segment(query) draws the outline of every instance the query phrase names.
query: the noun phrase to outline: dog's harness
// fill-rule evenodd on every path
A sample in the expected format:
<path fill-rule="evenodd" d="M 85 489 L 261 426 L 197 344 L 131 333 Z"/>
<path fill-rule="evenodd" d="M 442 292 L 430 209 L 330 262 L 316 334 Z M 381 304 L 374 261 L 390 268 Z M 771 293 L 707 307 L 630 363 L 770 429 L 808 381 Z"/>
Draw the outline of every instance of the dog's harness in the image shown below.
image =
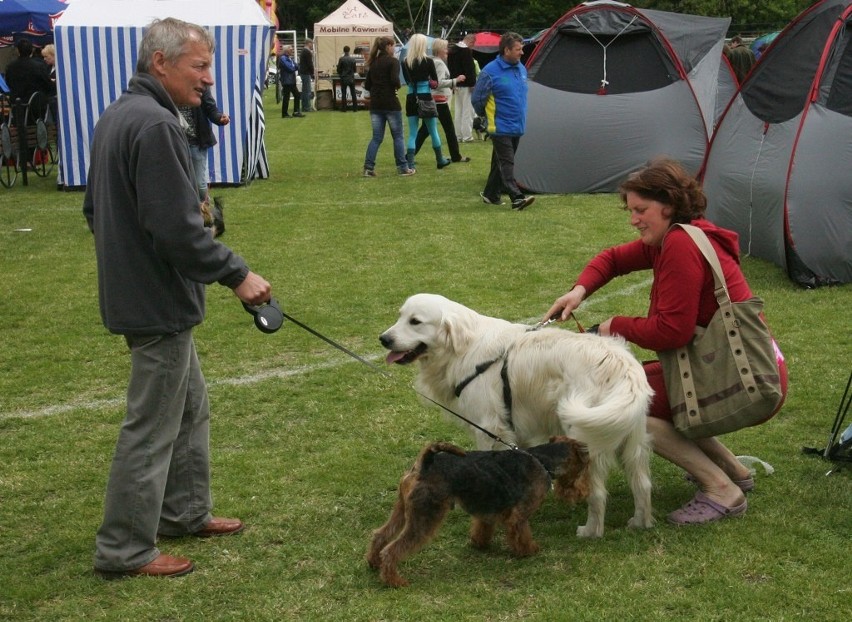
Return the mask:
<path fill-rule="evenodd" d="M 508 350 L 496 358 L 478 365 L 474 368 L 474 372 L 461 381 L 454 389 L 454 393 L 457 399 L 466 387 L 479 376 L 484 373 L 496 363 L 502 360 L 503 362 L 500 373 L 503 385 L 503 400 L 506 411 L 506 420 L 509 430 L 514 431 L 514 427 L 512 419 L 512 395 L 508 372 L 508 356 L 509 352 Z"/>
<path fill-rule="evenodd" d="M 503 354 L 489 361 L 484 362 L 476 366 L 473 373 L 468 376 L 458 383 L 454 389 L 455 398 L 459 398 L 464 389 L 479 376 L 483 374 L 497 362 L 502 360 L 501 377 L 503 385 L 503 400 L 506 413 L 506 423 L 509 430 L 514 432 L 514 427 L 512 415 L 512 394 L 508 371 L 508 357 L 511 345 Z M 556 321 L 558 316 L 554 316 L 546 320 L 541 321 L 537 324 L 528 328 L 526 332 L 531 332 L 536 331 Z M 573 313 L 569 315 L 576 323 L 580 333 L 586 332 L 575 317 Z M 597 333 L 597 325 L 588 331 Z"/>

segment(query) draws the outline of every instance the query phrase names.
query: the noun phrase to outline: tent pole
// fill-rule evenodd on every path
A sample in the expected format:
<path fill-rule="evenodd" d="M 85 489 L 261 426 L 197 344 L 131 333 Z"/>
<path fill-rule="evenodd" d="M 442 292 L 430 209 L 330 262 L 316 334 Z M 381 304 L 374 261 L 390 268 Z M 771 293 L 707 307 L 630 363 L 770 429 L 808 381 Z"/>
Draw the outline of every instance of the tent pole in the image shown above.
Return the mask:
<path fill-rule="evenodd" d="M 466 8 L 470 1 L 471 0 L 465 0 L 465 1 L 448 30 L 445 38 L 448 40 L 456 24 L 461 18 Z"/>
<path fill-rule="evenodd" d="M 386 15 L 382 11 L 376 1 L 377 0 L 371 0 L 371 3 L 376 11 L 381 17 L 390 21 Z M 396 31 L 396 27 L 394 25 L 393 30 L 393 34 L 394 38 L 402 45 L 403 43 Z"/>
<path fill-rule="evenodd" d="M 429 0 L 429 4 L 427 24 L 426 35 L 431 36 L 432 28 L 432 20 L 433 4 L 433 0 Z"/>

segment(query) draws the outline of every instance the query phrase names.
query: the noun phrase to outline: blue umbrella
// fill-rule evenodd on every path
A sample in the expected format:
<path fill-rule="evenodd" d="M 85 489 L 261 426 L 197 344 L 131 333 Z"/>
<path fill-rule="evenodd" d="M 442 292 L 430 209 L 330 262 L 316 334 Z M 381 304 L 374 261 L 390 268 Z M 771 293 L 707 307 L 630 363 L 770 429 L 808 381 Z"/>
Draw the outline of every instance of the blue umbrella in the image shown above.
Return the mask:
<path fill-rule="evenodd" d="M 750 47 L 751 50 L 756 53 L 760 50 L 761 46 L 765 45 L 767 46 L 780 34 L 780 30 L 775 32 L 769 33 L 761 36 L 755 39 L 752 43 Z"/>
<path fill-rule="evenodd" d="M 21 33 L 30 33 L 36 35 L 41 35 L 52 32 L 54 22 L 62 13 L 67 8 L 67 4 L 58 0 L 0 0 L 0 36 L 9 36 Z"/>

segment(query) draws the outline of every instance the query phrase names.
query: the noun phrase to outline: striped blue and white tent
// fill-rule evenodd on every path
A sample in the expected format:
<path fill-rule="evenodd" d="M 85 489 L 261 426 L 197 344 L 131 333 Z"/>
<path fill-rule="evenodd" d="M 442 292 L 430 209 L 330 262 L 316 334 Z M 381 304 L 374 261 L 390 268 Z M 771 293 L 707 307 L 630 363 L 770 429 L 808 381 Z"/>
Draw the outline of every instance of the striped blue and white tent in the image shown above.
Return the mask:
<path fill-rule="evenodd" d="M 214 95 L 221 110 L 230 115 L 232 123 L 223 127 L 216 127 L 218 143 L 209 153 L 210 182 L 214 184 L 239 184 L 270 175 L 264 140 L 265 125 L 261 93 L 272 26 L 255 0 L 134 0 L 86 0 L 71 3 L 54 28 L 57 57 L 57 83 L 59 118 L 60 185 L 71 187 L 85 186 L 89 162 L 89 149 L 95 125 L 104 109 L 122 93 L 135 70 L 138 48 L 146 25 L 156 18 L 172 17 L 206 26 L 214 35 L 217 44 L 214 59 Z"/>

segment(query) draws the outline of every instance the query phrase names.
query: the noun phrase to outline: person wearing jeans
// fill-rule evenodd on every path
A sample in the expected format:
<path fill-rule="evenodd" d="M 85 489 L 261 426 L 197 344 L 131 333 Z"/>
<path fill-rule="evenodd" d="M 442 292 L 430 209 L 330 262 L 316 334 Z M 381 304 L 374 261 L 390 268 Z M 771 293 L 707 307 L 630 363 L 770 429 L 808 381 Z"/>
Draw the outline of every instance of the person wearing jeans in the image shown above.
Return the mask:
<path fill-rule="evenodd" d="M 298 73 L 301 79 L 301 86 L 302 112 L 311 112 L 314 110 L 312 104 L 313 93 L 312 90 L 312 80 L 314 75 L 313 46 L 313 41 L 310 39 L 306 39 L 302 50 L 299 57 Z"/>
<path fill-rule="evenodd" d="M 370 116 L 372 127 L 372 137 L 366 152 L 363 173 L 364 177 L 375 177 L 376 158 L 380 146 L 383 141 L 386 125 L 390 127 L 393 143 L 395 164 L 400 175 L 409 176 L 414 174 L 415 170 L 409 166 L 406 157 L 403 133 L 402 114 L 397 92 L 401 85 L 399 77 L 400 73 L 400 63 L 394 56 L 394 41 L 391 37 L 383 36 L 375 39 L 367 61 L 368 69 L 364 85 L 369 95 Z"/>
<path fill-rule="evenodd" d="M 209 176 L 208 161 L 208 150 L 217 144 L 217 140 L 210 126 L 211 122 L 219 126 L 229 125 L 230 119 L 229 115 L 223 113 L 218 107 L 217 103 L 209 88 L 202 93 L 201 106 L 196 107 L 184 106 L 179 107 L 179 111 L 187 122 L 185 131 L 189 144 L 191 157 L 199 195 L 199 200 L 203 203 L 208 200 L 208 180 Z"/>

